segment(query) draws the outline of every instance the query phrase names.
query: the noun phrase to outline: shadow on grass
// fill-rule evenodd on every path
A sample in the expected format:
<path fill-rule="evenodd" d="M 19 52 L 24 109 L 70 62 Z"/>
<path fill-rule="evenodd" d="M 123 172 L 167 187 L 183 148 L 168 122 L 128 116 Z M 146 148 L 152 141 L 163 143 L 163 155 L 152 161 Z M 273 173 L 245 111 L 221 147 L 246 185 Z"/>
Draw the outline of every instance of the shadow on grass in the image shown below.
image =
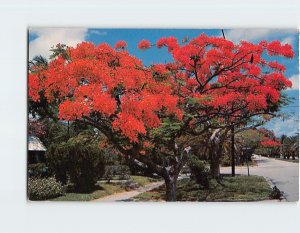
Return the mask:
<path fill-rule="evenodd" d="M 229 175 L 225 175 L 218 181 L 212 178 L 210 181 L 210 189 L 205 189 L 200 186 L 194 180 L 188 179 L 183 179 L 178 181 L 177 186 L 177 201 L 194 201 L 219 202 L 223 202 L 252 201 L 259 201 L 266 200 L 270 199 L 270 195 L 272 190 L 268 183 L 263 177 L 255 176 L 244 176 L 240 175 L 233 177 Z M 141 194 L 133 200 L 140 201 L 150 201 L 165 200 L 165 187 L 161 186 L 160 188 Z"/>

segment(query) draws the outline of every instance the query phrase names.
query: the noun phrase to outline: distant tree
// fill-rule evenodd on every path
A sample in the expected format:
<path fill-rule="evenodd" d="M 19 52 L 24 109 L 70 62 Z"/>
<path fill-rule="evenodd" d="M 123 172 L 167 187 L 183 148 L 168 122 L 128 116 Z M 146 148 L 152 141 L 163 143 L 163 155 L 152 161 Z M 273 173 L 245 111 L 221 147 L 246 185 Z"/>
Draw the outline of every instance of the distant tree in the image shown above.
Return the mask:
<path fill-rule="evenodd" d="M 290 136 L 282 135 L 281 140 L 280 138 L 281 146 L 281 152 L 283 156 L 285 159 L 289 159 L 291 156 L 293 160 L 297 157 L 299 158 L 299 135 L 297 134 L 298 135 Z"/>
<path fill-rule="evenodd" d="M 42 123 L 44 122 L 34 119 L 29 119 L 28 124 L 28 134 L 32 136 L 42 137 L 43 136 L 46 134 L 46 128 L 45 124 Z"/>

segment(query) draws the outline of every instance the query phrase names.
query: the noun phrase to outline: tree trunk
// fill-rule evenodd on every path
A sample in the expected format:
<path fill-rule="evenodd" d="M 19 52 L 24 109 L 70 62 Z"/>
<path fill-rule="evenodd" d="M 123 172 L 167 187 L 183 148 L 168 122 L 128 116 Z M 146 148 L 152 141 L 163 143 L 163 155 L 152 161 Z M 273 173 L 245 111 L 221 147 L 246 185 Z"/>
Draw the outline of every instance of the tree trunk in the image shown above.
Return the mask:
<path fill-rule="evenodd" d="M 219 145 L 213 145 L 215 146 L 211 148 L 210 160 L 210 175 L 213 176 L 211 177 L 216 179 L 220 178 L 220 161 L 223 151 L 223 146 L 222 142 L 219 142 Z"/>
<path fill-rule="evenodd" d="M 169 202 L 175 202 L 176 200 L 177 178 L 179 177 L 175 176 L 170 178 L 165 179 L 166 193 L 166 201 Z"/>
<path fill-rule="evenodd" d="M 232 172 L 232 176 L 235 176 L 235 147 L 234 149 L 235 142 L 234 129 L 234 125 L 232 125 L 231 128 L 231 164 Z"/>
<path fill-rule="evenodd" d="M 212 177 L 215 178 L 219 178 L 220 174 L 220 161 L 219 156 L 215 156 L 217 155 L 213 156 L 212 157 L 210 164 L 210 172 Z"/>

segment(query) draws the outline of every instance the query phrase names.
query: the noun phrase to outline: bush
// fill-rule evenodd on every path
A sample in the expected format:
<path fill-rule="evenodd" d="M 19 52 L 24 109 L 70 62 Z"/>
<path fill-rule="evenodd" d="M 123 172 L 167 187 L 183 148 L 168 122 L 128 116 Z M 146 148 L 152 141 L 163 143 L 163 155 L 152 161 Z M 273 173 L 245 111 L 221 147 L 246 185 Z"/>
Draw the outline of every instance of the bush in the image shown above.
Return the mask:
<path fill-rule="evenodd" d="M 63 193 L 63 187 L 61 183 L 62 182 L 57 182 L 55 178 L 51 177 L 49 178 L 29 178 L 28 181 L 28 198 L 31 200 L 46 200 L 48 199 L 57 197 L 62 195 Z"/>
<path fill-rule="evenodd" d="M 193 158 L 189 160 L 188 165 L 190 169 L 191 173 L 191 178 L 195 178 L 197 183 L 207 189 L 208 187 L 209 189 L 209 169 L 205 161 L 200 160 L 196 158 Z"/>
<path fill-rule="evenodd" d="M 68 172 L 70 164 L 69 163 L 71 159 L 69 155 L 69 151 L 67 147 L 68 147 L 66 142 L 63 142 L 59 144 L 51 144 L 48 149 L 45 155 L 46 157 L 46 161 L 47 165 L 49 168 L 49 172 L 54 175 L 56 179 L 63 183 L 64 185 L 67 184 L 68 178 Z"/>
<path fill-rule="evenodd" d="M 181 171 L 181 173 L 187 176 L 189 174 L 191 174 L 191 170 L 189 166 L 184 166 Z"/>
<path fill-rule="evenodd" d="M 126 165 L 112 165 L 110 166 L 106 166 L 105 169 L 104 177 L 109 183 L 112 178 L 113 180 L 113 177 L 118 176 L 119 179 L 129 179 L 130 175 L 130 170 L 128 166 Z"/>
<path fill-rule="evenodd" d="M 48 176 L 49 175 L 48 172 L 48 168 L 45 163 L 36 163 L 34 164 L 29 164 L 28 167 L 28 175 L 29 177 L 44 178 Z"/>
<path fill-rule="evenodd" d="M 281 200 L 283 197 L 283 192 L 278 189 L 277 186 L 274 186 L 272 189 L 272 191 L 270 195 L 270 199 L 277 199 Z"/>
<path fill-rule="evenodd" d="M 95 184 L 102 175 L 103 177 L 105 165 L 104 156 L 97 143 L 92 141 L 92 139 L 85 135 L 78 135 L 77 137 L 71 138 L 68 142 L 64 142 L 60 144 L 56 145 L 51 145 L 46 155 L 49 167 L 54 174 L 57 179 L 66 184 L 69 177 L 69 181 L 74 184 L 74 189 L 79 192 L 87 192 L 91 191 L 95 188 Z"/>

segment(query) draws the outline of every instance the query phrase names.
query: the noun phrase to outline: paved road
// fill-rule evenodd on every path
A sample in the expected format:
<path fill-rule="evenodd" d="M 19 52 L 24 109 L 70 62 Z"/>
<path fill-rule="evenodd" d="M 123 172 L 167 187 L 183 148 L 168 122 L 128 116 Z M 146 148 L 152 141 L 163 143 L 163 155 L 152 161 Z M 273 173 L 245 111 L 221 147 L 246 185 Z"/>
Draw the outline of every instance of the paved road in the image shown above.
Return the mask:
<path fill-rule="evenodd" d="M 287 201 L 299 201 L 299 164 L 285 161 L 277 160 L 270 158 L 262 157 L 255 155 L 254 158 L 257 162 L 257 166 L 250 166 L 250 175 L 256 175 L 263 176 L 268 179 L 282 191 L 284 192 L 284 196 Z M 236 174 L 247 174 L 247 167 L 236 167 Z M 231 167 L 221 167 L 221 173 L 231 173 Z"/>

